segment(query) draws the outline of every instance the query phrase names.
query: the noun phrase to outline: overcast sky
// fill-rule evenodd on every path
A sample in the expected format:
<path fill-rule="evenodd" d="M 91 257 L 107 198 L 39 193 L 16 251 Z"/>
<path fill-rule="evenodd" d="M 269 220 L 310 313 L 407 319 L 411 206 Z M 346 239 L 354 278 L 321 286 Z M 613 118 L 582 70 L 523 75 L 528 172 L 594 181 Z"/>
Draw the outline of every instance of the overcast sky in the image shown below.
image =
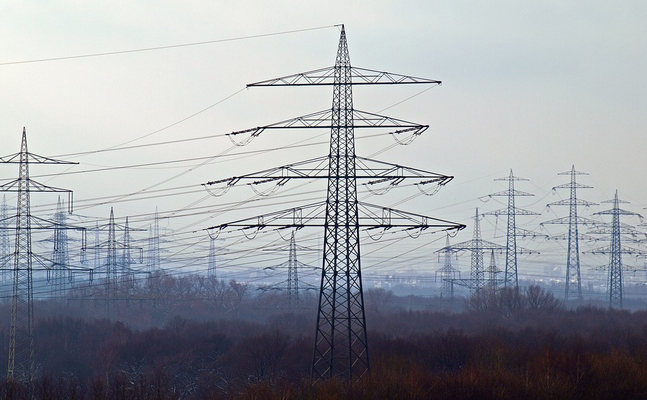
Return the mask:
<path fill-rule="evenodd" d="M 424 86 L 355 88 L 355 107 L 431 126 L 412 146 L 395 146 L 389 135 L 370 138 L 358 131 L 357 153 L 387 161 L 455 176 L 455 180 L 433 197 L 415 196 L 417 188 L 405 187 L 383 199 L 370 197 L 371 202 L 468 224 L 456 240 L 470 240 L 475 206 L 485 213 L 504 206 L 495 200 L 484 201 L 484 195 L 508 189 L 505 183 L 492 180 L 514 173 L 531 181 L 518 183 L 517 189 L 536 194 L 531 198 L 518 198 L 517 206 L 544 213 L 539 217 L 518 217 L 522 227 L 537 230 L 540 222 L 567 215 L 568 208 L 544 209 L 545 204 L 568 197 L 567 191 L 551 192 L 552 187 L 568 182 L 568 177 L 556 175 L 571 168 L 590 173 L 580 181 L 595 188 L 579 192 L 582 198 L 596 202 L 611 199 L 616 189 L 632 211 L 643 212 L 647 199 L 644 128 L 647 124 L 647 24 L 647 3 L 640 1 L 432 1 L 400 2 L 384 1 L 272 2 L 234 1 L 101 1 L 6 1 L 0 3 L 0 151 L 3 155 L 18 152 L 23 125 L 27 129 L 30 152 L 79 162 L 78 167 L 32 166 L 31 171 L 41 182 L 74 190 L 77 214 L 106 219 L 112 206 L 118 219 L 131 214 L 135 226 L 147 228 L 156 206 L 162 216 L 197 214 L 165 221 L 191 244 L 205 235 L 194 231 L 242 216 L 259 214 L 256 209 L 245 210 L 240 202 L 255 195 L 246 188 L 234 189 L 219 199 L 207 195 L 200 183 L 327 154 L 328 132 L 265 132 L 246 147 L 235 148 L 224 134 L 291 118 L 331 107 L 331 88 L 258 88 L 243 90 L 247 83 L 333 65 L 339 34 L 336 24 L 345 24 L 352 65 L 441 80 L 444 84 L 426 91 Z M 381 263 L 400 252 L 436 263 L 430 252 L 445 243 L 437 236 L 422 242 L 392 246 L 383 254 L 369 252 L 366 263 Z M 260 37 L 150 51 L 27 63 L 18 62 L 256 36 Z M 291 182 L 283 199 L 273 200 L 262 211 L 288 207 L 324 194 L 297 194 L 310 189 Z M 208 136 L 213 138 L 177 144 L 95 153 L 115 146 L 147 144 Z M 564 245 L 530 243 L 522 245 L 546 251 L 546 257 L 560 262 Z M 490 240 L 503 233 L 504 221 L 483 221 L 483 237 Z M 0 166 L 2 182 L 16 177 L 16 165 Z M 278 151 L 268 150 L 299 143 L 312 145 Z M 584 216 L 610 207 L 604 205 L 579 212 Z M 191 159 L 136 168 L 132 165 Z M 251 151 L 259 152 L 244 159 L 232 156 Z M 232 208 L 239 212 L 212 213 L 208 211 Z M 34 205 L 56 201 L 45 196 L 47 200 L 33 200 Z M 117 166 L 101 173 L 89 171 Z M 292 34 L 263 35 L 302 30 Z M 589 263 L 604 263 L 604 257 Z"/>

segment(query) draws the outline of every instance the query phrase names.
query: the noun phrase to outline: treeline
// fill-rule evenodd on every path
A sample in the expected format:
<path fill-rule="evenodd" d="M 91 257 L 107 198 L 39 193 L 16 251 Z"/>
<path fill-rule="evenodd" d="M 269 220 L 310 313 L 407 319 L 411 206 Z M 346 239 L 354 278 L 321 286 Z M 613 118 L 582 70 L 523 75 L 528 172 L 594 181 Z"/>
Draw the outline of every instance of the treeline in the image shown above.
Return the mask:
<path fill-rule="evenodd" d="M 482 292 L 468 300 L 462 313 L 402 309 L 401 300 L 384 290 L 366 291 L 371 372 L 355 381 L 336 380 L 314 381 L 310 380 L 315 314 L 309 309 L 295 309 L 291 312 L 273 311 L 257 321 L 246 318 L 255 312 L 257 296 L 244 296 L 239 304 L 215 312 L 212 319 L 191 319 L 179 312 L 169 317 L 162 326 L 139 329 L 121 322 L 59 315 L 39 318 L 35 331 L 36 378 L 31 393 L 35 398 L 52 399 L 447 399 L 643 399 L 647 390 L 647 311 L 633 312 L 604 309 L 590 306 L 568 309 L 550 293 L 534 286 L 523 290 L 506 289 L 495 293 Z M 1 398 L 28 398 L 26 384 L 1 381 L 0 389 Z M 4 324 L 0 333 L 0 342 L 8 343 L 8 329 Z"/>

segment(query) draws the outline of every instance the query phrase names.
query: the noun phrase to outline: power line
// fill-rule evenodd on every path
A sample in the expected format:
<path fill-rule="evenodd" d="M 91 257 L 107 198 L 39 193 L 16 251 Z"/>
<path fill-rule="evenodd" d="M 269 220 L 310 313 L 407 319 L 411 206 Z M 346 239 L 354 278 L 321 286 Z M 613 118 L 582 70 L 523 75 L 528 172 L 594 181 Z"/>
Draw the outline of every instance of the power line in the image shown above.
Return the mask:
<path fill-rule="evenodd" d="M 151 47 L 117 51 L 93 53 L 77 55 L 46 58 L 5 62 L 1 62 L 0 66 L 22 64 L 46 62 L 95 57 L 123 54 L 143 52 L 169 49 L 227 42 L 252 39 L 257 38 L 275 36 L 324 29 L 335 27 L 335 25 L 323 26 L 293 30 L 253 35 L 243 36 L 231 38 L 187 43 L 171 45 Z"/>

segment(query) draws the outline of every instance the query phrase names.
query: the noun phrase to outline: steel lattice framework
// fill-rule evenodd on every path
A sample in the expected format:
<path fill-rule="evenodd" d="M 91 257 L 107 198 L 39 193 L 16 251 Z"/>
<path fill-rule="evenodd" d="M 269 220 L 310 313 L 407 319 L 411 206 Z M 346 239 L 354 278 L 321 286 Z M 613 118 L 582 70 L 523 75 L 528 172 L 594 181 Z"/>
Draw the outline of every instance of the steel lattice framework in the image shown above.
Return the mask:
<path fill-rule="evenodd" d="M 6 196 L 3 196 L 3 201 L 0 205 L 0 269 L 3 269 L 0 273 L 0 279 L 3 284 L 8 281 L 9 269 L 11 258 L 11 242 L 8 228 L 10 224 L 10 219 L 8 213 L 8 207 L 6 201 Z"/>
<path fill-rule="evenodd" d="M 299 296 L 300 292 L 298 268 L 314 268 L 297 260 L 297 251 L 318 251 L 314 249 L 297 245 L 296 240 L 296 232 L 293 230 L 290 237 L 288 246 L 284 246 L 264 249 L 264 251 L 288 251 L 288 261 L 281 264 L 275 267 L 266 267 L 265 270 L 273 270 L 279 267 L 287 267 L 287 280 L 278 283 L 274 285 L 263 287 L 262 290 L 285 290 L 287 295 L 287 305 L 290 310 L 299 303 Z"/>
<path fill-rule="evenodd" d="M 209 238 L 209 245 L 208 262 L 207 275 L 213 279 L 217 278 L 216 261 L 216 255 L 215 238 Z"/>
<path fill-rule="evenodd" d="M 142 273 L 148 273 L 148 271 L 140 271 L 133 269 L 130 265 L 136 263 L 141 264 L 143 261 L 143 249 L 139 247 L 135 247 L 130 244 L 130 231 L 143 231 L 143 229 L 130 228 L 127 217 L 123 228 L 124 232 L 123 241 L 119 242 L 116 237 L 117 228 L 121 226 L 115 222 L 113 207 L 111 207 L 108 225 L 97 225 L 95 229 L 95 245 L 89 248 L 95 251 L 95 264 L 92 272 L 104 272 L 105 279 L 103 282 L 103 287 L 104 291 L 103 296 L 105 308 L 106 318 L 114 320 L 116 308 L 115 300 L 121 299 L 118 292 L 120 289 L 125 292 L 125 300 L 129 302 L 129 291 L 134 279 L 132 275 Z M 99 232 L 106 229 L 108 230 L 108 238 L 106 242 L 101 242 Z M 106 251 L 105 262 L 102 264 L 100 254 L 105 249 Z M 132 254 L 133 250 L 137 252 L 137 258 L 133 258 Z M 118 255 L 118 249 L 122 251 L 120 258 Z"/>
<path fill-rule="evenodd" d="M 515 198 L 521 196 L 533 196 L 533 194 L 516 190 L 515 191 L 514 182 L 519 181 L 527 181 L 527 179 L 514 176 L 511 168 L 509 177 L 495 179 L 495 181 L 508 181 L 508 190 L 487 195 L 490 197 L 501 196 L 507 197 L 507 208 L 485 213 L 483 215 L 493 215 L 498 217 L 500 215 L 507 215 L 506 254 L 506 262 L 504 278 L 504 286 L 518 287 L 518 278 L 517 255 L 518 255 L 517 240 L 517 236 L 546 236 L 525 230 L 516 227 L 516 215 L 541 215 L 538 213 L 521 209 L 516 207 Z"/>
<path fill-rule="evenodd" d="M 428 230 L 459 231 L 465 225 L 361 202 L 357 198 L 357 179 L 369 179 L 368 184 L 385 183 L 391 188 L 408 178 L 421 179 L 417 187 L 422 191 L 423 185 L 439 188 L 449 182 L 453 177 L 358 157 L 355 153 L 354 128 L 380 128 L 394 129 L 393 136 L 407 132 L 414 138 L 426 130 L 426 126 L 353 109 L 353 85 L 396 84 L 441 84 L 438 81 L 360 68 L 351 66 L 345 30 L 342 25 L 335 66 L 250 84 L 246 86 L 296 86 L 329 85 L 333 87 L 332 107 L 328 110 L 265 126 L 231 133 L 230 139 L 244 133 L 251 134 L 247 140 L 233 143 L 244 145 L 267 129 L 313 128 L 329 128 L 331 133 L 328 156 L 245 175 L 208 182 L 204 185 L 227 184 L 221 193 L 242 180 L 255 180 L 250 185 L 273 182 L 279 187 L 291 180 L 321 178 L 327 180 L 327 200 L 322 202 L 206 228 L 212 230 L 237 229 L 243 231 L 250 229 L 299 229 L 305 226 L 319 226 L 324 228 L 323 261 L 313 360 L 312 377 L 317 378 L 343 377 L 350 380 L 360 377 L 369 370 L 369 361 L 361 273 L 360 230 L 400 228 L 410 233 Z"/>
<path fill-rule="evenodd" d="M 642 218 L 641 214 L 621 209 L 619 203 L 628 203 L 627 201 L 619 200 L 617 190 L 613 199 L 602 203 L 613 203 L 613 208 L 608 210 L 595 213 L 594 215 L 611 215 L 612 219 L 610 230 L 603 227 L 592 233 L 611 233 L 611 245 L 591 251 L 591 254 L 609 254 L 609 264 L 605 267 L 608 271 L 608 283 L 609 307 L 623 309 L 623 270 L 628 267 L 623 265 L 622 254 L 628 254 L 638 256 L 646 256 L 647 252 L 621 245 L 621 237 L 623 233 L 628 233 L 634 235 L 637 233 L 631 226 L 625 225 L 620 223 L 620 216 L 637 216 Z M 644 237 L 646 235 L 641 233 L 639 234 Z"/>
<path fill-rule="evenodd" d="M 51 292 L 54 297 L 61 297 L 65 294 L 66 286 L 66 282 L 71 278 L 71 274 L 67 269 L 69 265 L 68 237 L 67 232 L 68 229 L 66 219 L 66 213 L 63 208 L 60 198 L 57 203 L 57 211 L 54 217 L 55 223 L 54 236 L 53 265 L 52 276 L 49 278 L 51 286 Z"/>
<path fill-rule="evenodd" d="M 154 217 L 154 221 L 149 230 L 148 248 L 147 267 L 148 272 L 152 273 L 160 269 L 160 235 L 159 220 L 159 216 L 157 208 L 156 208 Z"/>
<path fill-rule="evenodd" d="M 587 207 L 598 204 L 577 198 L 577 189 L 593 188 L 576 182 L 576 176 L 589 174 L 576 171 L 573 164 L 571 171 L 557 174 L 560 175 L 570 175 L 570 183 L 557 186 L 552 189 L 569 189 L 570 195 L 569 199 L 555 202 L 549 204 L 546 206 L 563 205 L 569 206 L 569 214 L 568 219 L 560 218 L 544 222 L 540 225 L 551 224 L 568 224 L 569 227 L 567 236 L 568 244 L 565 283 L 565 299 L 574 298 L 581 300 L 583 299 L 581 285 L 580 261 L 579 238 L 580 240 L 579 224 L 588 225 L 595 225 L 599 222 L 586 218 L 578 217 L 578 205 Z"/>
<path fill-rule="evenodd" d="M 485 285 L 485 289 L 494 292 L 497 290 L 498 286 L 497 274 L 501 272 L 496 266 L 496 261 L 495 256 L 493 248 L 491 251 L 489 267 L 487 269 L 488 276 L 487 280 L 487 284 Z"/>
<path fill-rule="evenodd" d="M 481 235 L 480 222 L 481 217 L 478 208 L 476 208 L 474 218 L 475 222 L 472 240 L 458 243 L 450 246 L 448 242 L 446 247 L 442 248 L 437 251 L 439 253 L 451 252 L 458 253 L 465 251 L 471 252 L 471 256 L 470 279 L 452 279 L 452 284 L 467 287 L 473 293 L 481 289 L 485 286 L 485 274 L 483 258 L 483 254 L 484 250 L 490 250 L 502 253 L 505 249 L 505 247 L 489 241 L 483 240 Z M 520 253 L 530 253 L 530 251 L 522 248 L 516 249 Z"/>
<path fill-rule="evenodd" d="M 451 260 L 454 253 L 450 245 L 449 235 L 447 235 L 445 247 L 439 251 L 443 254 L 443 266 L 437 270 L 435 275 L 437 281 L 438 275 L 440 275 L 441 283 L 441 300 L 451 302 L 453 299 L 453 286 L 454 282 L 460 280 L 456 278 L 457 274 L 460 278 L 460 271 L 452 266 Z M 451 303 L 447 305 L 449 310 L 453 307 Z"/>
<path fill-rule="evenodd" d="M 11 318 L 9 332 L 9 345 L 7 379 L 12 380 L 17 379 L 31 383 L 34 377 L 33 292 L 32 263 L 33 259 L 31 235 L 32 231 L 32 217 L 30 207 L 30 192 L 64 192 L 69 194 L 68 208 L 71 213 L 71 191 L 44 185 L 30 179 L 29 174 L 29 164 L 77 164 L 70 162 L 57 160 L 37 155 L 28 151 L 26 131 L 23 127 L 20 152 L 0 158 L 0 163 L 19 163 L 19 175 L 17 179 L 0 186 L 0 190 L 10 192 L 17 192 L 17 206 L 15 220 L 15 243 L 13 274 L 13 286 Z M 45 229 L 51 229 L 51 227 L 39 227 Z"/>

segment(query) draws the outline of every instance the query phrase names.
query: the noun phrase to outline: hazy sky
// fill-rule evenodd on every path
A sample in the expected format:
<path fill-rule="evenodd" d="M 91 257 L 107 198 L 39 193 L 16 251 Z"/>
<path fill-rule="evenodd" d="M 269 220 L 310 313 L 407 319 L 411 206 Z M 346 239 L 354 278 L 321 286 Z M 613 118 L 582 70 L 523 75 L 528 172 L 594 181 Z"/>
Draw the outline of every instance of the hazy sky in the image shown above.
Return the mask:
<path fill-rule="evenodd" d="M 424 86 L 355 88 L 355 107 L 432 126 L 413 145 L 392 147 L 391 137 L 358 138 L 357 153 L 391 162 L 456 176 L 455 180 L 433 197 L 415 196 L 417 189 L 407 186 L 382 198 L 370 198 L 371 202 L 465 223 L 470 226 L 454 240 L 470 240 L 475 206 L 485 213 L 504 206 L 493 199 L 484 203 L 482 196 L 507 189 L 506 183 L 492 181 L 510 172 L 531 180 L 517 185 L 519 190 L 535 193 L 535 197 L 518 199 L 517 206 L 544 213 L 541 217 L 518 217 L 520 226 L 536 230 L 541 221 L 567 215 L 567 207 L 544 210 L 545 204 L 568 197 L 567 190 L 552 194 L 551 187 L 568 182 L 568 176 L 556 176 L 572 167 L 591 174 L 580 181 L 596 188 L 580 192 L 580 197 L 596 202 L 611 199 L 617 188 L 621 197 L 633 203 L 624 207 L 640 213 L 647 204 L 647 188 L 642 182 L 646 168 L 644 132 L 647 121 L 647 24 L 647 3 L 640 1 L 505 1 L 329 2 L 175 1 L 47 2 L 9 0 L 0 3 L 0 153 L 4 155 L 19 151 L 21 127 L 27 128 L 30 151 L 80 162 L 75 168 L 32 166 L 32 175 L 59 174 L 37 178 L 41 182 L 74 190 L 77 214 L 107 219 L 112 205 L 117 219 L 132 215 L 132 225 L 147 228 L 156 205 L 163 216 L 178 216 L 164 223 L 182 235 L 188 247 L 205 234 L 191 232 L 240 217 L 292 206 L 321 195 L 293 183 L 265 208 L 244 210 L 240 202 L 255 195 L 248 188 L 236 188 L 220 198 L 209 197 L 200 183 L 327 154 L 327 132 L 265 132 L 248 146 L 233 149 L 225 133 L 279 121 L 331 107 L 331 88 L 259 88 L 243 90 L 247 83 L 333 65 L 339 34 L 338 23 L 346 26 L 352 65 L 442 80 L 444 85 L 428 90 Z M 381 254 L 367 248 L 367 268 L 375 262 L 385 267 L 400 253 L 435 265 L 435 257 L 428 254 L 445 242 L 436 235 L 426 242 L 399 242 Z M 14 62 L 137 49 L 236 38 L 320 27 L 326 28 L 294 33 L 151 51 L 33 63 Z M 564 245 L 535 242 L 521 245 L 546 251 L 545 262 L 561 262 Z M 212 139 L 91 154 L 114 146 L 146 144 L 214 135 Z M 483 236 L 490 240 L 502 234 L 505 220 L 483 221 Z M 16 165 L 0 166 L 2 182 L 15 177 Z M 274 151 L 270 148 L 318 143 L 322 144 Z M 245 159 L 230 157 L 247 151 L 259 151 Z M 609 205 L 579 212 L 587 216 Z M 215 213 L 209 211 L 231 208 L 239 212 Z M 132 165 L 187 160 L 139 167 Z M 56 202 L 50 197 L 33 203 Z M 225 152 L 229 157 L 208 158 Z M 605 256 L 589 263 L 604 263 Z"/>

